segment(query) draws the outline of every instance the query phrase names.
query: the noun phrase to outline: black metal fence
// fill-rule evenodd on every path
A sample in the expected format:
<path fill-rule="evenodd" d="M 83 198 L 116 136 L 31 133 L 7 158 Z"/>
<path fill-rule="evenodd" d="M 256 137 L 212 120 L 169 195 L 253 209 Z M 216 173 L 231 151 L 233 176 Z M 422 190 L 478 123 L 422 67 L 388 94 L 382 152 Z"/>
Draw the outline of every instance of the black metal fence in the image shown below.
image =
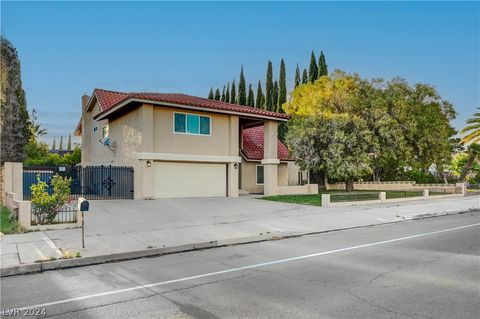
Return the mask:
<path fill-rule="evenodd" d="M 330 194 L 331 198 L 331 202 L 354 202 L 359 201 L 374 200 L 378 200 L 379 198 L 379 192 L 375 191 L 371 191 L 367 192 L 363 191 L 353 191 L 351 192 L 333 192 Z"/>
<path fill-rule="evenodd" d="M 31 225 L 50 224 L 75 223 L 77 222 L 77 201 L 75 198 L 71 198 L 67 203 L 63 205 L 59 213 L 50 221 L 45 219 L 45 214 L 33 205 L 31 209 Z"/>
<path fill-rule="evenodd" d="M 70 189 L 72 198 L 77 198 L 81 196 L 91 200 L 110 199 L 133 199 L 134 195 L 134 171 L 132 167 L 112 166 L 88 166 L 84 167 L 78 166 L 42 166 L 24 167 L 23 176 L 23 186 L 24 200 L 31 200 L 31 185 L 36 184 L 39 179 L 47 183 L 49 193 L 53 192 L 51 181 L 54 175 L 71 178 L 71 182 Z"/>

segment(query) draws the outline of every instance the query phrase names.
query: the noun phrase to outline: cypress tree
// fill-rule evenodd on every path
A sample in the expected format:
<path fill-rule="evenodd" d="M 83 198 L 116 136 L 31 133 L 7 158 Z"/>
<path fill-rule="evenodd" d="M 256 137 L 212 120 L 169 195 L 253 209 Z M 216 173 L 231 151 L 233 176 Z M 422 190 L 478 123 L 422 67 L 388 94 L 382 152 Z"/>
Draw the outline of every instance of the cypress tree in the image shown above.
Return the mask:
<path fill-rule="evenodd" d="M 223 86 L 223 88 L 221 96 L 221 101 L 224 102 L 225 102 L 225 86 Z"/>
<path fill-rule="evenodd" d="M 318 68 L 314 52 L 312 50 L 310 63 L 309 70 L 309 82 L 313 83 L 318 77 Z"/>
<path fill-rule="evenodd" d="M 238 104 L 242 105 L 246 105 L 247 103 L 247 98 L 246 85 L 243 68 L 243 65 L 242 65 L 240 74 L 240 78 L 238 92 Z"/>
<path fill-rule="evenodd" d="M 272 62 L 268 61 L 267 71 L 266 76 L 266 96 L 265 109 L 271 111 L 274 109 L 273 99 L 273 71 Z"/>
<path fill-rule="evenodd" d="M 280 69 L 279 82 L 278 105 L 277 109 L 279 112 L 283 112 L 281 107 L 287 100 L 286 76 L 286 69 L 285 64 L 283 59 L 281 60 Z"/>
<path fill-rule="evenodd" d="M 319 63 L 318 70 L 319 68 L 319 73 L 318 77 L 320 78 L 321 76 L 328 75 L 328 69 L 323 51 L 322 50 L 319 59 Z"/>
<path fill-rule="evenodd" d="M 63 136 L 60 137 L 59 150 L 63 150 Z"/>
<path fill-rule="evenodd" d="M 300 86 L 301 81 L 300 68 L 299 70 L 298 62 L 297 64 L 295 74 L 295 87 L 294 85 L 295 89 L 299 84 Z"/>
<path fill-rule="evenodd" d="M 308 74 L 306 69 L 303 70 L 302 79 L 302 84 L 304 84 L 308 83 Z"/>
<path fill-rule="evenodd" d="M 273 86 L 272 99 L 272 111 L 276 112 L 278 111 L 279 99 L 279 85 L 277 81 L 275 81 Z"/>
<path fill-rule="evenodd" d="M 67 146 L 67 150 L 69 150 L 70 152 L 71 148 L 71 135 L 69 135 L 68 138 Z"/>
<path fill-rule="evenodd" d="M 52 147 L 51 149 L 54 150 L 56 149 L 56 141 L 54 136 Z"/>
<path fill-rule="evenodd" d="M 253 91 L 252 86 L 253 85 L 249 84 L 248 92 L 247 105 L 253 107 L 255 106 L 254 92 Z"/>
<path fill-rule="evenodd" d="M 230 97 L 229 88 L 230 86 L 229 81 L 227 84 L 225 96 L 225 102 L 230 103 Z"/>
<path fill-rule="evenodd" d="M 233 80 L 230 94 L 231 95 L 230 99 L 230 103 L 234 104 L 238 103 L 236 101 L 236 91 L 235 80 Z"/>
<path fill-rule="evenodd" d="M 219 101 L 221 97 L 219 89 L 217 88 L 215 92 L 214 100 L 215 100 Z"/>
<path fill-rule="evenodd" d="M 213 90 L 211 87 L 208 95 L 208 99 L 214 99 L 214 95 Z"/>
<path fill-rule="evenodd" d="M 262 101 L 263 97 L 263 93 L 260 80 L 259 82 L 258 80 L 257 92 L 256 97 L 256 101 L 255 106 L 258 108 L 263 108 L 263 103 Z"/>

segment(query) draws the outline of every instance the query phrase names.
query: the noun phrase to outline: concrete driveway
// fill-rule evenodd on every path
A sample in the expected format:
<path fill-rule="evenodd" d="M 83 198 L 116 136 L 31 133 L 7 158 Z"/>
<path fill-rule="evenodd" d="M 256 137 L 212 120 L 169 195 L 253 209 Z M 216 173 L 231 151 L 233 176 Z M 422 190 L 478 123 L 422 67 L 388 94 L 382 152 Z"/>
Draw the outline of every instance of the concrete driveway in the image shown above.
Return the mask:
<path fill-rule="evenodd" d="M 317 207 L 298 205 L 268 201 L 247 197 L 230 198 L 220 197 L 211 197 L 209 198 L 180 198 L 149 200 L 122 200 L 100 201 L 90 201 L 90 212 L 86 213 L 86 224 L 89 229 L 89 233 L 94 232 L 105 234 L 111 232 L 130 232 L 167 229 L 233 223 L 274 218 L 313 214 L 317 214 L 321 209 Z"/>

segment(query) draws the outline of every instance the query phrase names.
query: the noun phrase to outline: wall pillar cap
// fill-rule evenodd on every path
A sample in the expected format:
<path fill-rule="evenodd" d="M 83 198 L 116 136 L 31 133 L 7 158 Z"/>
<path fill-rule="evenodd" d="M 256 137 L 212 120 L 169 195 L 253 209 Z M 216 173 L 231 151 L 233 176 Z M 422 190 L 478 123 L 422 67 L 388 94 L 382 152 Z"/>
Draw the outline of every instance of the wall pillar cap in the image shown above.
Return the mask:
<path fill-rule="evenodd" d="M 271 158 L 273 159 L 262 159 L 261 163 L 262 165 L 275 164 L 280 164 L 280 160 L 279 159 L 275 159 Z"/>

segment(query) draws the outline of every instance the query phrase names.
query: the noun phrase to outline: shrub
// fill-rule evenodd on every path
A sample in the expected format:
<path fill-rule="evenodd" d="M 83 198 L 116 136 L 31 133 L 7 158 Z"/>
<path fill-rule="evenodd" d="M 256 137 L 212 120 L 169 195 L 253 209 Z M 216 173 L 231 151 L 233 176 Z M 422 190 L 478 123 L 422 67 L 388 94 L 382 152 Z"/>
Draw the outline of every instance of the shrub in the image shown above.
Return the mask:
<path fill-rule="evenodd" d="M 53 221 L 60 211 L 63 205 L 69 200 L 70 194 L 70 188 L 71 178 L 64 178 L 57 174 L 53 176 L 51 181 L 53 193 L 49 195 L 48 188 L 48 184 L 45 182 L 40 180 L 40 176 L 37 176 L 37 184 L 31 185 L 32 199 L 32 204 L 34 209 L 34 213 L 38 224 L 52 223 Z"/>
<path fill-rule="evenodd" d="M 443 183 L 440 179 L 435 176 L 431 174 L 422 172 L 417 170 L 412 170 L 404 173 L 404 179 L 415 181 L 418 184 L 426 184 Z"/>

